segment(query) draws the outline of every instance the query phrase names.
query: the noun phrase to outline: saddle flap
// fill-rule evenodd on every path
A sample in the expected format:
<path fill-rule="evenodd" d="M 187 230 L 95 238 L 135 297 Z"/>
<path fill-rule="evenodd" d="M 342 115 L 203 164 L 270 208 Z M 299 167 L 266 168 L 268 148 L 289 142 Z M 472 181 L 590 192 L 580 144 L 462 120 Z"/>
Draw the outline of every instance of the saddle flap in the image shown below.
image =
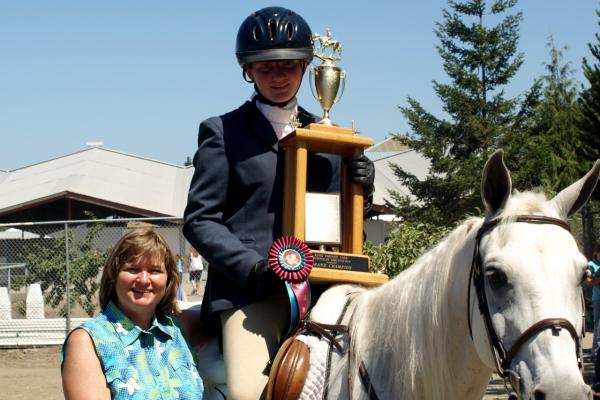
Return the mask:
<path fill-rule="evenodd" d="M 277 354 L 274 360 L 270 371 L 266 400 L 297 400 L 301 393 L 308 374 L 310 363 L 310 351 L 307 345 L 293 336 L 284 341 Z"/>

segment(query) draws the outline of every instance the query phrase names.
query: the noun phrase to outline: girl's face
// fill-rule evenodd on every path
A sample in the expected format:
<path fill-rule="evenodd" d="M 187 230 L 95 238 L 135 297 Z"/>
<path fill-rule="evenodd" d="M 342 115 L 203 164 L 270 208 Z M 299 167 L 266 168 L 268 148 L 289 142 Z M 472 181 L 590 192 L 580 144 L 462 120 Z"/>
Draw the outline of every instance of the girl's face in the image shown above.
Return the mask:
<path fill-rule="evenodd" d="M 168 277 L 164 263 L 158 256 L 152 257 L 140 257 L 130 261 L 121 267 L 116 280 L 115 287 L 119 307 L 127 316 L 136 315 L 142 313 L 154 313 L 157 306 L 165 295 Z"/>
<path fill-rule="evenodd" d="M 284 60 L 280 61 L 269 61 L 250 63 L 246 68 L 246 72 L 249 78 L 255 82 L 261 94 L 271 101 L 277 103 L 283 103 L 288 101 L 295 95 L 299 88 L 301 83 L 304 70 L 304 64 L 302 60 Z"/>

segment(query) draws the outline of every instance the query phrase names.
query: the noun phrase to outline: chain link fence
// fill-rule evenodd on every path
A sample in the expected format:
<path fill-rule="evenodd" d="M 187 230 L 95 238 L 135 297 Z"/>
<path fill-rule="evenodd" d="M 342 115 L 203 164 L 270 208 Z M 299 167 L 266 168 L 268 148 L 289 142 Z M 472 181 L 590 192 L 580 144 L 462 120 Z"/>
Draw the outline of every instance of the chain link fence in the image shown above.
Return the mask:
<path fill-rule="evenodd" d="M 98 312 L 98 292 L 103 266 L 111 249 L 122 236 L 133 229 L 144 227 L 151 227 L 164 237 L 174 254 L 189 255 L 190 246 L 182 236 L 180 219 L 143 218 L 135 219 L 66 221 L 62 222 L 5 224 L 0 224 L 0 346 L 61 344 L 67 332 Z"/>
<path fill-rule="evenodd" d="M 98 312 L 98 290 L 103 267 L 109 252 L 118 240 L 130 230 L 142 227 L 152 227 L 165 238 L 173 253 L 182 255 L 184 259 L 183 288 L 188 300 L 193 302 L 201 300 L 201 294 L 190 283 L 187 269 L 187 260 L 191 247 L 183 237 L 181 229 L 181 218 L 142 218 L 138 219 L 116 219 L 0 224 L 0 347 L 54 344 L 61 344 L 67 332 Z M 575 218 L 571 221 L 574 233 L 584 252 L 596 244 L 600 223 L 600 208 L 596 203 L 583 218 Z M 589 288 L 584 288 L 589 298 Z"/>

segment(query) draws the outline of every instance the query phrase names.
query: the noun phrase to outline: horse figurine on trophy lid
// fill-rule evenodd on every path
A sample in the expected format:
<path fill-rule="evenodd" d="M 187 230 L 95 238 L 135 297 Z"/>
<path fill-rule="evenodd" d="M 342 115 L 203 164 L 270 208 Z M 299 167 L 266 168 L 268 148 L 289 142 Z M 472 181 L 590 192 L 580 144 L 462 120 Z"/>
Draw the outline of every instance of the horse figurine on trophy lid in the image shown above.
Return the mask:
<path fill-rule="evenodd" d="M 329 117 L 329 112 L 332 106 L 339 101 L 344 91 L 346 74 L 343 69 L 335 65 L 335 63 L 341 61 L 342 42 L 333 39 L 331 30 L 327 27 L 327 35 L 321 35 L 316 33 L 311 37 L 314 45 L 314 55 L 323 62 L 319 66 L 310 66 L 310 85 L 313 96 L 319 101 L 324 112 L 323 119 L 318 123 L 326 125 L 332 125 L 332 121 Z"/>
<path fill-rule="evenodd" d="M 324 62 L 328 62 L 333 63 L 337 61 L 341 61 L 342 44 L 340 41 L 333 39 L 331 29 L 327 28 L 326 30 L 327 34 L 325 35 L 320 35 L 317 33 L 314 34 L 312 38 L 314 44 L 319 43 L 319 48 L 321 49 L 321 53 L 318 53 L 315 45 L 315 50 L 314 55 L 320 59 Z"/>

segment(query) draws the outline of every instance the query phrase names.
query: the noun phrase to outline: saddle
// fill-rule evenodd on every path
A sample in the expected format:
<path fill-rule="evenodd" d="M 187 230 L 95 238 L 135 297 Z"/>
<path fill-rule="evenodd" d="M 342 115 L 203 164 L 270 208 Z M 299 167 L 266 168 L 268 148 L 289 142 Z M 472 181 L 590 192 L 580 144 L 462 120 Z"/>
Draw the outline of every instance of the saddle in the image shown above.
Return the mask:
<path fill-rule="evenodd" d="M 333 325 L 314 322 L 315 321 L 304 320 L 293 335 L 286 339 L 277 353 L 271 367 L 267 389 L 266 400 L 297 400 L 302 392 L 308 375 L 310 364 L 310 348 L 305 342 L 296 338 L 300 335 L 305 334 L 314 334 L 329 343 L 330 348 L 334 347 L 341 353 L 345 350 L 335 337 L 339 334 L 347 334 L 347 326 L 338 324 Z"/>
<path fill-rule="evenodd" d="M 276 355 L 271 367 L 267 389 L 266 400 L 297 400 L 300 396 L 308 374 L 310 363 L 310 350 L 306 344 L 296 338 L 297 333 L 284 341 Z"/>
<path fill-rule="evenodd" d="M 332 325 L 328 323 L 341 323 L 345 308 L 347 295 L 357 293 L 356 286 L 341 285 L 320 296 L 326 300 L 320 308 L 318 303 L 311 311 L 311 318 L 304 319 L 293 333 L 283 342 L 271 363 L 265 396 L 266 400 L 276 400 L 283 399 L 298 400 L 301 394 L 317 395 L 309 398 L 318 398 L 327 384 L 327 378 L 328 374 L 324 369 L 331 350 L 335 349 L 334 354 L 343 354 L 342 342 L 347 334 L 347 327 L 342 325 Z M 227 391 L 224 360 L 216 336 L 212 336 L 209 340 L 196 340 L 200 345 L 195 348 L 198 361 L 197 366 L 205 383 L 205 390 L 223 396 Z M 310 384 L 316 378 L 320 383 L 310 385 L 308 391 L 305 385 Z"/>

